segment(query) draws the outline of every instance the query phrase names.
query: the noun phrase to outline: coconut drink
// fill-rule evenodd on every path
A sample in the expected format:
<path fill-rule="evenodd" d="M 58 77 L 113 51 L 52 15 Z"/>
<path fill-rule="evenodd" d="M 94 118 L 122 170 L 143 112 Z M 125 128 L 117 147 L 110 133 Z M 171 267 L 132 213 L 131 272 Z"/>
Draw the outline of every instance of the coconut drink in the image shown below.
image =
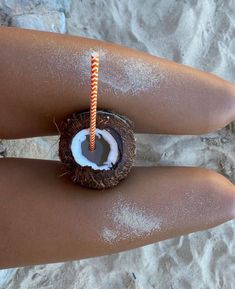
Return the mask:
<path fill-rule="evenodd" d="M 114 112 L 98 110 L 97 113 L 97 124 L 95 136 L 95 149 L 90 152 L 89 145 L 89 135 L 90 115 L 90 111 L 72 114 L 66 121 L 61 124 L 60 131 L 59 156 L 64 165 L 62 170 L 69 174 L 73 182 L 80 184 L 80 185 L 95 189 L 104 189 L 116 186 L 121 181 L 126 178 L 133 165 L 136 153 L 136 147 L 132 121 Z"/>
<path fill-rule="evenodd" d="M 133 129 L 134 125 L 129 119 L 113 111 L 101 110 L 97 110 L 98 71 L 99 63 L 99 58 L 96 53 L 91 55 L 91 86 L 90 111 L 76 112 L 69 116 L 66 120 L 61 123 L 60 128 L 59 156 L 64 165 L 63 168 L 64 174 L 70 175 L 72 181 L 86 187 L 94 189 L 104 189 L 114 187 L 127 176 L 130 170 L 133 165 L 136 152 L 136 147 L 134 133 Z"/>

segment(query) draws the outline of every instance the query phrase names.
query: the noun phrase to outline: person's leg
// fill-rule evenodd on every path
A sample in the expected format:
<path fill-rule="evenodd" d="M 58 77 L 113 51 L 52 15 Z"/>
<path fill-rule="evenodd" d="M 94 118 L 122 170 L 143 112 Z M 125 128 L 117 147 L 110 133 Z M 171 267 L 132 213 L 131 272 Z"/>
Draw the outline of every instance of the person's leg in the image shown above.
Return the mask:
<path fill-rule="evenodd" d="M 103 192 L 85 189 L 74 184 L 64 176 L 60 178 L 60 163 L 51 161 L 20 159 L 9 159 L 0 159 L 0 268 L 55 262 L 78 259 L 108 254 L 125 250 L 180 235 L 212 227 L 231 219 L 235 217 L 235 188 L 228 180 L 214 172 L 205 169 L 189 168 L 134 168 L 129 177 L 117 187 Z"/>
<path fill-rule="evenodd" d="M 93 51 L 99 52 L 100 58 L 98 108 L 110 109 L 127 116 L 134 121 L 136 132 L 147 133 L 190 134 L 200 134 L 219 129 L 235 119 L 235 86 L 213 75 L 203 72 L 131 49 L 100 41 L 65 35 L 12 28 L 0 28 L 0 138 L 16 138 L 43 135 L 58 134 L 53 119 L 57 124 L 71 113 L 89 108 L 90 80 L 90 56 Z"/>

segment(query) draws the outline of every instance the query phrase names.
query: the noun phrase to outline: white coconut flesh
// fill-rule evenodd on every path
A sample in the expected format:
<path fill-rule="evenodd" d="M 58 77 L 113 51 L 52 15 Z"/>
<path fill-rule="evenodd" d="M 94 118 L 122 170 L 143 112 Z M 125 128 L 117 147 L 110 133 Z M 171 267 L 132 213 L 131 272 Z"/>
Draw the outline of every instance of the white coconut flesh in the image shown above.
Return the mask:
<path fill-rule="evenodd" d="M 111 169 L 114 164 L 118 161 L 119 155 L 118 145 L 117 142 L 113 136 L 107 130 L 103 129 L 104 130 L 98 129 L 96 127 L 96 139 L 98 138 L 99 139 L 103 137 L 104 141 L 106 141 L 109 146 L 109 151 L 107 155 L 107 159 L 101 164 L 98 164 L 89 160 L 87 156 L 84 154 L 84 150 L 82 149 L 84 145 L 85 140 L 88 147 L 89 143 L 89 142 L 86 141 L 87 140 L 89 135 L 89 127 L 88 129 L 84 129 L 78 132 L 73 138 L 71 144 L 71 150 L 73 157 L 77 164 L 81 166 L 88 166 L 95 170 L 107 170 Z M 98 153 L 95 148 L 95 150 L 90 153 L 94 154 Z"/>

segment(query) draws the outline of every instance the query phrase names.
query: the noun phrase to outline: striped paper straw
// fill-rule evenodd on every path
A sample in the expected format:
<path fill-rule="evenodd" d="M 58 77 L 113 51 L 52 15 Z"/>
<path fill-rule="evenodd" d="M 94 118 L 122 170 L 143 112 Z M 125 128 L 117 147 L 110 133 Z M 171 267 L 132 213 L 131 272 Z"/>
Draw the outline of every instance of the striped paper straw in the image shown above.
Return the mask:
<path fill-rule="evenodd" d="M 91 86 L 90 105 L 90 136 L 89 147 L 90 151 L 94 151 L 95 149 L 95 138 L 96 124 L 97 104 L 97 99 L 98 83 L 98 79 L 99 59 L 99 55 L 96 53 L 92 53 L 91 58 Z"/>

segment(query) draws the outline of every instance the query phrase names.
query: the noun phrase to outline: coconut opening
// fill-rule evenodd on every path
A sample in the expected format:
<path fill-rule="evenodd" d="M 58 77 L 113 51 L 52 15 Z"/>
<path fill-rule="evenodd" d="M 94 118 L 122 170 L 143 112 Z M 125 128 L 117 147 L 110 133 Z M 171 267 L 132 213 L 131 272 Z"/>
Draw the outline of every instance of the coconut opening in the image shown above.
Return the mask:
<path fill-rule="evenodd" d="M 73 138 L 71 144 L 71 151 L 75 161 L 81 166 L 87 166 L 91 167 L 95 170 L 108 170 L 112 168 L 116 164 L 119 159 L 119 154 L 118 145 L 116 139 L 106 130 L 96 129 L 95 146 L 95 150 L 90 152 L 89 145 L 89 129 L 83 129 L 76 134 Z"/>

